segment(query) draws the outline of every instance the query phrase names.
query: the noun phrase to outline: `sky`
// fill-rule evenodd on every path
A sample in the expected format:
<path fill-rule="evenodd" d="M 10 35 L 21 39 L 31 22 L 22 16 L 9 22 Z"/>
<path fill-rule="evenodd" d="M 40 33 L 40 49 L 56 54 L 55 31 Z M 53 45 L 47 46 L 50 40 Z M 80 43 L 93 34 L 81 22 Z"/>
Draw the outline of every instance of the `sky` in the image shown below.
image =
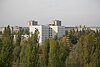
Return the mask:
<path fill-rule="evenodd" d="M 58 20 L 62 21 L 62 25 L 65 26 L 77 26 L 81 25 L 92 26 L 100 26 L 100 0 L 0 0 L 0 26 L 12 25 L 13 26 L 17 25 L 20 26 L 28 26 L 28 21 L 31 20 L 35 20 L 39 22 L 37 23 L 44 25 L 48 24 L 54 20 Z"/>

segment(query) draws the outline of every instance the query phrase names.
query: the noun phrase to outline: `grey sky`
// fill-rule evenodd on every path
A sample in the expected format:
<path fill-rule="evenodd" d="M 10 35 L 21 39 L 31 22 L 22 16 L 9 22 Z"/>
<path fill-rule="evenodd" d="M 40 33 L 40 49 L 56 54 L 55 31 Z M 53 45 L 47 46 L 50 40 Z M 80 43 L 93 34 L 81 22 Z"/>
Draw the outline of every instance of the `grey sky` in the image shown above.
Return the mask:
<path fill-rule="evenodd" d="M 28 19 L 29 20 L 35 20 L 39 21 L 39 24 L 43 24 L 45 25 L 52 21 L 52 20 L 57 19 L 61 20 L 63 23 L 63 25 L 68 26 L 74 26 L 79 25 L 83 24 L 81 25 L 92 26 L 100 26 L 100 0 L 0 0 L 0 26 L 11 25 L 27 26 Z"/>

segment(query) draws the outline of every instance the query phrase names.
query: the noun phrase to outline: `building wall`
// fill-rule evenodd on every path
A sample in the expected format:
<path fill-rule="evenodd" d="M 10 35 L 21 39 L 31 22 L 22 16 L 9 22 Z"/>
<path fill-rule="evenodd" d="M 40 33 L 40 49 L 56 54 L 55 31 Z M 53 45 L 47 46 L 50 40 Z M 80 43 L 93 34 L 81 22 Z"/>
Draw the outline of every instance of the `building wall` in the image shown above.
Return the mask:
<path fill-rule="evenodd" d="M 39 25 L 35 26 L 29 26 L 29 29 L 31 33 L 34 33 L 37 28 L 39 32 L 39 43 L 43 43 L 42 42 L 50 37 L 54 37 L 57 33 L 58 37 L 62 37 L 65 33 L 65 27 L 63 26 L 48 26 L 42 25 Z"/>
<path fill-rule="evenodd" d="M 35 34 L 34 33 L 37 28 L 39 32 L 38 38 L 39 36 L 39 44 L 41 42 L 42 36 L 42 31 L 41 26 L 29 26 L 29 31 L 31 34 Z"/>
<path fill-rule="evenodd" d="M 47 26 L 42 25 L 38 25 L 36 26 L 30 26 L 29 29 L 31 33 L 34 33 L 37 28 L 39 32 L 38 39 L 39 37 L 39 43 L 43 42 L 43 41 L 49 37 L 49 27 Z"/>
<path fill-rule="evenodd" d="M 65 35 L 65 27 L 63 26 L 58 26 L 58 37 L 63 37 L 61 36 Z"/>
<path fill-rule="evenodd" d="M 50 37 L 54 37 L 58 32 L 58 26 L 50 26 L 51 31 L 51 35 L 53 36 Z"/>
<path fill-rule="evenodd" d="M 58 37 L 58 38 L 63 36 L 65 33 L 65 27 L 63 26 L 50 26 L 51 29 L 52 27 L 52 37 L 54 37 L 57 33 Z"/>
<path fill-rule="evenodd" d="M 42 42 L 47 39 L 49 38 L 49 27 L 47 26 L 42 25 Z"/>

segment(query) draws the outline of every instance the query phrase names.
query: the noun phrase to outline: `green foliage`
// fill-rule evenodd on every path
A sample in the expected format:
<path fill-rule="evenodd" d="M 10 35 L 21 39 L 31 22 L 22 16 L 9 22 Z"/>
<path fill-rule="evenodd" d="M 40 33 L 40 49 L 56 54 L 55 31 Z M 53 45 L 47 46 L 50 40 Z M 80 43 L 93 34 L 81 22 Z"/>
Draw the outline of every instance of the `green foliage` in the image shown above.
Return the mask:
<path fill-rule="evenodd" d="M 99 61 L 100 63 L 100 57 L 99 59 L 100 55 L 100 46 L 99 48 L 100 44 L 100 37 L 98 33 L 97 35 L 97 32 L 86 30 L 84 30 L 84 34 L 81 35 L 77 44 L 77 45 L 74 46 L 71 51 L 69 56 L 66 61 L 66 65 L 70 67 L 74 67 L 72 66 L 77 67 L 99 67 L 100 65 Z M 81 32 L 83 32 L 82 30 Z"/>
<path fill-rule="evenodd" d="M 30 40 L 30 50 L 29 54 L 30 52 L 29 56 L 30 54 L 29 59 L 29 67 L 39 67 L 39 60 L 38 62 L 39 58 L 38 51 L 39 49 L 38 36 L 39 33 L 38 30 L 36 30 Z"/>
<path fill-rule="evenodd" d="M 60 40 L 59 44 L 60 42 L 59 46 L 60 44 L 60 49 L 59 53 L 60 63 L 61 66 L 59 67 L 66 67 L 65 61 L 67 60 L 64 58 L 67 58 L 69 54 L 69 44 L 66 43 L 68 42 L 66 37 L 64 37 Z"/>
<path fill-rule="evenodd" d="M 68 30 L 65 31 L 65 36 L 69 35 L 68 34 Z"/>
<path fill-rule="evenodd" d="M 38 59 L 39 59 L 38 51 L 39 47 L 38 40 L 38 34 L 36 30 L 35 33 L 31 36 L 32 37 L 27 40 L 29 41 L 22 41 L 21 46 L 20 60 L 20 66 L 23 67 L 39 67 L 39 63 Z"/>
<path fill-rule="evenodd" d="M 92 51 L 91 62 L 93 66 L 98 67 L 100 66 L 100 32 L 96 32 L 95 34 L 95 38 L 94 42 L 95 42 L 92 48 Z"/>
<path fill-rule="evenodd" d="M 16 67 L 19 67 L 20 65 L 20 52 L 21 48 L 20 50 L 21 37 L 21 32 L 19 31 L 16 36 L 16 42 L 14 46 L 14 52 L 13 50 L 14 59 L 15 60 L 13 60 L 16 65 Z"/>
<path fill-rule="evenodd" d="M 60 48 L 59 50 L 60 47 L 59 46 L 58 40 L 52 39 L 50 39 L 50 46 L 49 59 L 48 67 L 60 67 L 60 63 L 59 52 Z"/>
<path fill-rule="evenodd" d="M 69 31 L 71 32 L 65 31 L 65 35 L 63 37 L 59 38 L 55 34 L 54 38 L 52 38 L 45 40 L 41 46 L 39 46 L 38 39 L 38 35 L 39 33 L 37 28 L 34 33 L 34 34 L 30 35 L 32 36 L 28 38 L 30 39 L 24 40 L 21 39 L 21 35 L 23 34 L 22 30 L 17 33 L 16 36 L 16 40 L 13 39 L 13 33 L 11 33 L 10 26 L 9 26 L 7 27 L 6 27 L 3 34 L 2 33 L 2 38 L 0 40 L 0 67 L 100 67 L 100 30 L 97 29 L 96 31 L 90 30 L 89 28 L 83 27 L 80 26 L 81 30 L 78 30 L 78 28 L 71 30 Z"/>
<path fill-rule="evenodd" d="M 10 26 L 7 27 L 7 29 L 6 27 L 2 36 L 2 42 L 3 46 L 2 44 L 1 55 L 0 60 L 1 64 L 0 62 L 0 67 L 11 67 L 12 65 L 13 58 L 12 60 L 13 56 L 13 53 L 12 55 L 13 49 L 13 35 L 11 33 Z"/>
<path fill-rule="evenodd" d="M 29 67 L 29 62 L 30 50 L 30 46 L 28 45 L 30 45 L 28 41 L 23 41 L 21 42 L 21 46 L 20 59 L 20 67 Z"/>
<path fill-rule="evenodd" d="M 42 51 L 43 49 L 43 56 L 42 54 L 43 57 L 41 63 L 42 61 L 41 67 L 47 67 L 48 65 L 49 53 L 50 44 L 49 43 L 49 39 L 48 39 L 43 42 L 43 46 Z"/>
<path fill-rule="evenodd" d="M 2 45 L 2 40 L 0 38 L 0 53 L 1 55 Z"/>

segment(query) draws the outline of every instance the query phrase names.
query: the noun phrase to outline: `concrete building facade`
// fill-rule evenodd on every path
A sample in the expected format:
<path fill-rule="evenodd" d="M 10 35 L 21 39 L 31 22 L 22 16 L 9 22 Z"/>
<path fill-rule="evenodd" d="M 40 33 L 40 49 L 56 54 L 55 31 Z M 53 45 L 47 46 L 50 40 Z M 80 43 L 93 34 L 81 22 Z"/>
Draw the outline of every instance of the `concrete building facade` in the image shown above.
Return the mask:
<path fill-rule="evenodd" d="M 48 24 L 50 25 L 38 25 L 38 22 L 37 25 L 31 25 L 34 24 L 35 20 L 33 23 L 32 21 L 30 25 L 29 23 L 31 22 L 28 23 L 29 27 L 29 32 L 33 34 L 37 28 L 39 32 L 38 38 L 39 36 L 39 43 L 43 43 L 42 42 L 50 37 L 54 37 L 56 34 L 58 37 L 58 38 L 63 36 L 65 33 L 65 27 L 63 26 L 61 26 L 61 21 L 57 20 L 54 20 L 53 23 Z"/>
<path fill-rule="evenodd" d="M 39 40 L 39 44 L 40 43 L 49 37 L 49 29 L 48 31 L 49 27 L 47 26 L 41 25 L 38 25 L 34 26 L 29 26 L 29 31 L 31 34 L 35 34 L 34 33 L 37 28 L 39 32 L 38 36 Z"/>

